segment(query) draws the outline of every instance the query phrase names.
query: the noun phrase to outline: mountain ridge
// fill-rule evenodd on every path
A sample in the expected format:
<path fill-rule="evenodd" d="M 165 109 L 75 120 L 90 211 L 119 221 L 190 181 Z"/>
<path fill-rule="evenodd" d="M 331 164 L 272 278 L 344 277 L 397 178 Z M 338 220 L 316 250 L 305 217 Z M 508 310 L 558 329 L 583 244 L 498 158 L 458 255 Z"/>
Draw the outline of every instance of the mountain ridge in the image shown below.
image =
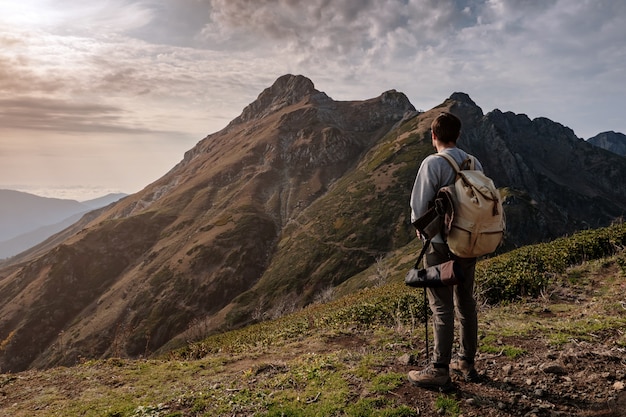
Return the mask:
<path fill-rule="evenodd" d="M 0 190 L 0 197 L 2 201 L 0 208 L 0 240 L 7 240 L 26 232 L 32 231 L 38 227 L 54 223 L 79 212 L 87 210 L 86 206 L 74 200 L 42 197 L 24 192 L 13 190 Z"/>
<path fill-rule="evenodd" d="M 0 335 L 5 335 L 0 361 L 2 371 L 70 364 L 84 357 L 141 356 L 175 347 L 190 328 L 199 323 L 207 333 L 238 327 L 305 306 L 326 289 L 337 287 L 373 264 L 380 257 L 411 242 L 415 235 L 408 221 L 408 196 L 420 161 L 433 152 L 429 134 L 430 122 L 443 109 L 460 116 L 465 126 L 459 146 L 478 157 L 504 193 L 510 229 L 504 250 L 609 222 L 626 212 L 623 187 L 614 179 L 626 177 L 626 168 L 609 162 L 618 156 L 585 143 L 559 123 L 496 111 L 485 114 L 467 94 L 457 92 L 429 111 L 419 113 L 404 94 L 391 89 L 370 100 L 334 101 L 304 77 L 289 75 L 280 78 L 225 128 L 202 139 L 168 173 L 139 192 L 90 215 L 9 263 L 0 263 Z M 550 163 L 555 148 L 571 153 L 573 158 Z M 597 179 L 599 170 L 607 179 Z M 601 207 L 596 210 L 579 204 Z"/>
<path fill-rule="evenodd" d="M 43 241 L 47 238 L 69 226 L 79 220 L 80 216 L 91 210 L 98 209 L 118 200 L 127 195 L 120 193 L 112 193 L 98 198 L 80 202 L 75 200 L 44 197 L 16 190 L 0 190 L 0 200 L 2 204 L 0 208 L 0 259 L 13 256 Z"/>

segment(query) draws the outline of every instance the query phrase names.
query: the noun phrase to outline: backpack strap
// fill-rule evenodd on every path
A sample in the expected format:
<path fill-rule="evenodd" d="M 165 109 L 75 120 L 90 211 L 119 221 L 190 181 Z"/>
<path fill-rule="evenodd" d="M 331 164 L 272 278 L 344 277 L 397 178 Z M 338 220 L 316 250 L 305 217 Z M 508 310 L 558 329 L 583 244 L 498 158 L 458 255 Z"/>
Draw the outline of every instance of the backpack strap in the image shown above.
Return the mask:
<path fill-rule="evenodd" d="M 467 170 L 465 169 L 474 170 L 475 168 L 475 158 L 469 154 L 467 159 L 463 161 L 460 167 L 457 162 L 449 155 L 445 153 L 440 152 L 435 155 L 445 158 L 457 174 L 462 170 Z"/>
<path fill-rule="evenodd" d="M 461 165 L 461 170 L 475 170 L 475 159 L 472 155 L 468 155 L 468 157 Z"/>

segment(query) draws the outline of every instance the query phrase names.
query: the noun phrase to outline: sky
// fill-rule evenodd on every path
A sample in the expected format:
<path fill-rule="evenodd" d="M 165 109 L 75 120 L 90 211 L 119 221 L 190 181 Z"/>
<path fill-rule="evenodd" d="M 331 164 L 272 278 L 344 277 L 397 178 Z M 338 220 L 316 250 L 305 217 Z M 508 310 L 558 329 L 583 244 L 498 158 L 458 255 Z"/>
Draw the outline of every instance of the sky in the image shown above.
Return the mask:
<path fill-rule="evenodd" d="M 220 131 L 282 74 L 301 74 L 311 79 L 317 88 L 336 100 L 366 100 L 393 89 L 404 93 L 418 110 L 429 110 L 456 92 L 466 92 L 486 113 L 495 109 L 550 119 L 571 128 L 583 140 L 609 130 L 626 133 L 626 1 L 615 0 L 162 0 L 0 0 L 0 189 L 15 189 L 49 197 L 85 200 L 112 192 L 135 193 L 162 176 L 183 158 L 184 153 L 209 134 Z"/>

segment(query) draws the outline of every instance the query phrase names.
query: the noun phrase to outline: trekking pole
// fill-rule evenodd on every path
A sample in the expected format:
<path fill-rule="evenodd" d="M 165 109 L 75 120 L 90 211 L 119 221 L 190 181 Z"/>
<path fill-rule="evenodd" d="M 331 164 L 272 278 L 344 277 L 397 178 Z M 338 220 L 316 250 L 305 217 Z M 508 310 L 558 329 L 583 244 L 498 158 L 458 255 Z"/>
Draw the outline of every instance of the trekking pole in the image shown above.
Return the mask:
<path fill-rule="evenodd" d="M 425 332 L 426 354 L 426 364 L 430 363 L 429 346 L 428 323 L 428 319 L 427 298 L 427 290 L 425 286 L 423 289 L 423 310 L 424 316 Z"/>
<path fill-rule="evenodd" d="M 426 355 L 426 364 L 430 363 L 429 345 L 428 322 L 428 310 L 427 293 L 427 289 L 425 286 L 423 289 L 423 309 L 424 319 L 425 333 Z M 429 246 L 431 242 L 431 239 L 426 239 L 423 244 L 423 247 L 421 251 L 416 264 L 417 269 L 417 263 L 422 261 Z"/>
<path fill-rule="evenodd" d="M 429 345 L 428 326 L 428 307 L 427 290 L 426 286 L 423 286 L 423 308 L 425 331 L 426 353 L 426 363 L 428 364 L 430 361 Z M 412 283 L 413 278 L 411 275 L 411 273 L 419 268 L 419 265 L 422 261 L 431 242 L 427 237 L 423 243 L 422 248 L 418 257 L 415 264 L 414 268 L 410 272 L 405 279 L 405 283 L 408 285 L 414 286 Z M 409 275 L 411 278 L 409 279 Z"/>

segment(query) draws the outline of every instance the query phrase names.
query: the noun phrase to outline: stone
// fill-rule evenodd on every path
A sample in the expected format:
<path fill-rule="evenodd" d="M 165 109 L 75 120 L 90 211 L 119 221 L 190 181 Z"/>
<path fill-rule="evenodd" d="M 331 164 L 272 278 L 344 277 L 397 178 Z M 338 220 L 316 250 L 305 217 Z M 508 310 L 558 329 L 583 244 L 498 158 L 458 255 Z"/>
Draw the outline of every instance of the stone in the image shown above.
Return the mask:
<path fill-rule="evenodd" d="M 506 365 L 502 367 L 502 369 L 503 373 L 508 376 L 511 375 L 513 367 L 511 366 L 513 365 Z"/>
<path fill-rule="evenodd" d="M 562 366 L 556 363 L 552 363 L 550 364 L 546 364 L 541 368 L 544 373 L 554 374 L 559 375 L 563 375 L 567 374 L 567 373 L 566 369 Z"/>
<path fill-rule="evenodd" d="M 407 366 L 412 364 L 416 361 L 414 361 L 414 356 L 411 354 L 406 353 L 406 354 L 403 355 L 397 358 L 397 361 L 399 364 Z"/>

